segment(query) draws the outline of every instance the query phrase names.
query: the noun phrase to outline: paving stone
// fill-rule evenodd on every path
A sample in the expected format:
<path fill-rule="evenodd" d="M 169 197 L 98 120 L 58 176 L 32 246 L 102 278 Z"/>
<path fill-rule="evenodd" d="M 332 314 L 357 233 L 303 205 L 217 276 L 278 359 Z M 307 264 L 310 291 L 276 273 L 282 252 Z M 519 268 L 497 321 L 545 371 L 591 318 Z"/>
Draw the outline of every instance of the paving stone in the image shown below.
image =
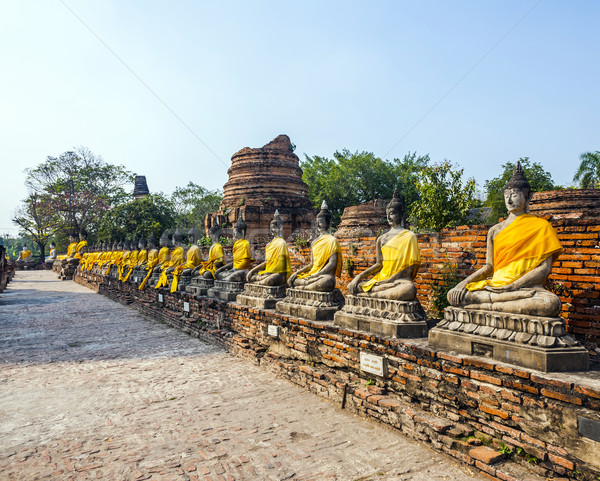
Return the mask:
<path fill-rule="evenodd" d="M 355 416 L 245 361 L 113 302 L 70 281 L 58 281 L 52 271 L 22 271 L 0 296 L 0 466 L 6 479 L 50 479 L 221 480 L 349 480 L 358 479 L 383 481 L 405 479 L 413 481 L 482 479 L 448 457 L 404 437 L 396 431 Z"/>

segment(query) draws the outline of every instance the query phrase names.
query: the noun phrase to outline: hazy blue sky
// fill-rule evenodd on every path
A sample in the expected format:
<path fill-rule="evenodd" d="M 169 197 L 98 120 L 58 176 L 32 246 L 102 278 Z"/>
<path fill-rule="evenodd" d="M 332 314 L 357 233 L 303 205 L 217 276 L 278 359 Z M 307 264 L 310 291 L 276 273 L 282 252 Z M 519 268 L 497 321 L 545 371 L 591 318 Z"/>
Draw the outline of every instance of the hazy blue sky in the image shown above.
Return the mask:
<path fill-rule="evenodd" d="M 0 0 L 0 158 L 2 165 L 0 234 L 18 232 L 9 219 L 20 199 L 26 196 L 23 170 L 81 144 L 111 162 L 147 176 L 150 190 L 168 193 L 191 180 L 209 188 L 222 188 L 232 154 L 243 147 L 260 147 L 282 132 L 288 134 L 297 146 L 296 154 L 331 156 L 337 149 L 366 150 L 386 158 L 401 157 L 407 152 L 429 153 L 435 162 L 450 158 L 480 183 L 499 174 L 501 164 L 525 156 L 542 163 L 557 183 L 570 183 L 582 152 L 600 149 L 600 37 L 598 33 L 600 2 L 590 1 L 331 1 L 166 1 Z M 196 134 L 191 133 L 172 112 Z M 467 73 L 446 97 L 446 93 Z"/>

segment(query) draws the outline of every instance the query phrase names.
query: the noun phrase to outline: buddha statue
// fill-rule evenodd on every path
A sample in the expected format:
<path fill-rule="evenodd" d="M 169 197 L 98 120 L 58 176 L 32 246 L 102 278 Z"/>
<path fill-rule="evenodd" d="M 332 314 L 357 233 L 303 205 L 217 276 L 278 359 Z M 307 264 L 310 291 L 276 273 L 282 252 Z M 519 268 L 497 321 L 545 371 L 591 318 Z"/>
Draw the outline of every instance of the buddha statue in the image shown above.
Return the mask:
<path fill-rule="evenodd" d="M 15 262 L 15 264 L 18 269 L 22 269 L 29 268 L 35 266 L 35 262 L 32 257 L 32 252 L 28 249 L 26 245 L 23 245 L 18 257 Z"/>
<path fill-rule="evenodd" d="M 202 255 L 200 249 L 196 243 L 196 239 L 197 235 L 195 229 L 191 229 L 188 233 L 188 241 L 191 245 L 187 250 L 185 263 L 178 265 L 172 272 L 172 280 L 170 290 L 170 292 L 175 292 L 178 290 L 183 290 L 191 278 L 194 269 L 202 263 Z M 180 278 L 184 279 L 180 287 Z"/>
<path fill-rule="evenodd" d="M 325 201 L 323 201 L 320 211 L 316 219 L 317 228 L 319 236 L 312 244 L 311 249 L 311 262 L 306 266 L 291 275 L 288 281 L 289 286 L 296 289 L 319 292 L 331 292 L 335 289 L 336 279 L 341 273 L 342 263 L 342 256 L 341 249 L 337 240 L 330 232 L 331 224 L 331 214 Z"/>
<path fill-rule="evenodd" d="M 344 305 L 341 310 L 334 314 L 334 323 L 345 328 L 364 331 L 394 338 L 410 338 L 423 337 L 427 335 L 426 315 L 416 297 L 416 289 L 413 282 L 420 265 L 420 252 L 415 234 L 404 228 L 404 205 L 396 189 L 392 199 L 385 208 L 390 230 L 378 237 L 376 244 L 376 263 L 358 275 L 349 283 Z"/>
<path fill-rule="evenodd" d="M 561 309 L 561 300 L 543 287 L 551 271 L 553 263 L 563 250 L 556 233 L 548 221 L 529 214 L 528 209 L 532 193 L 521 166 L 518 161 L 512 177 L 505 187 L 504 196 L 508 214 L 507 218 L 490 229 L 487 236 L 486 264 L 450 290 L 447 297 L 451 306 L 536 316 L 551 317 L 557 316 Z"/>
<path fill-rule="evenodd" d="M 433 346 L 469 354 L 479 354 L 509 363 L 542 371 L 561 371 L 588 369 L 588 351 L 567 334 L 564 320 L 557 316 L 562 308 L 560 298 L 543 287 L 551 272 L 553 261 L 563 252 L 558 236 L 549 222 L 527 213 L 532 191 L 519 162 L 512 175 L 504 190 L 504 198 L 508 213 L 507 218 L 490 228 L 487 237 L 486 264 L 448 292 L 449 307 L 444 310 L 444 318 L 429 333 L 429 341 Z"/>
<path fill-rule="evenodd" d="M 361 297 L 372 297 L 385 299 L 405 301 L 416 299 L 416 289 L 413 283 L 420 265 L 420 254 L 416 235 L 410 231 L 404 228 L 404 205 L 396 189 L 392 199 L 386 207 L 386 213 L 390 230 L 378 237 L 376 245 L 376 263 L 358 275 L 349 283 L 347 288 L 349 293 Z M 371 280 L 364 280 L 375 273 Z"/>
<path fill-rule="evenodd" d="M 165 230 L 159 239 L 159 249 L 157 257 L 157 263 L 153 268 L 150 280 L 152 280 L 151 285 L 155 285 L 159 278 L 164 264 L 170 261 L 171 248 L 171 242 L 168 236 L 168 232 L 169 231 Z"/>
<path fill-rule="evenodd" d="M 118 265 L 118 281 L 122 281 L 126 271 L 129 267 L 129 263 L 133 250 L 132 252 L 130 241 L 126 240 L 123 246 L 123 254 Z"/>
<path fill-rule="evenodd" d="M 79 243 L 78 241 L 75 248 L 75 252 L 73 256 L 80 259 L 84 256 L 83 255 L 87 250 L 88 243 L 87 238 L 87 233 L 85 230 L 81 230 L 80 234 L 79 235 Z"/>
<path fill-rule="evenodd" d="M 209 232 L 209 236 L 212 242 L 209 252 L 208 260 L 202 263 L 192 271 L 192 276 L 199 275 L 206 279 L 214 279 L 215 272 L 224 265 L 223 260 L 223 248 L 220 242 L 221 229 L 215 220 Z"/>
<path fill-rule="evenodd" d="M 245 238 L 247 226 L 240 214 L 233 229 L 235 242 L 232 249 L 233 261 L 219 268 L 215 273 L 215 278 L 219 280 L 230 282 L 245 282 L 248 271 L 253 261 L 249 241 Z"/>
<path fill-rule="evenodd" d="M 54 242 L 51 242 L 49 246 L 50 247 L 50 251 L 48 257 L 46 257 L 44 262 L 45 264 L 46 269 L 51 269 L 53 265 L 57 258 L 57 254 L 56 247 Z"/>
<path fill-rule="evenodd" d="M 247 281 L 242 292 L 236 296 L 236 303 L 258 309 L 274 309 L 278 300 L 283 299 L 286 295 L 286 283 L 291 271 L 289 254 L 286 242 L 282 237 L 283 222 L 277 210 L 270 224 L 270 232 L 272 239 L 265 248 L 265 261 L 261 263 L 249 271 L 246 277 Z"/>
<path fill-rule="evenodd" d="M 178 227 L 174 233 L 172 239 L 173 249 L 170 253 L 170 259 L 162 264 L 160 277 L 155 287 L 155 289 L 169 286 L 169 277 L 176 267 L 177 267 L 185 262 L 185 251 L 182 244 L 182 239 L 183 237 Z"/>
<path fill-rule="evenodd" d="M 289 289 L 287 289 L 286 297 L 276 303 L 276 311 L 283 314 L 301 317 L 316 321 L 331 321 L 343 302 L 341 292 L 336 287 L 336 277 L 340 275 L 342 264 L 342 253 L 337 239 L 330 233 L 331 221 L 331 214 L 324 200 L 316 219 L 316 223 L 319 236 L 313 242 L 311 248 L 311 262 L 290 276 L 288 280 Z"/>
<path fill-rule="evenodd" d="M 272 239 L 267 245 L 265 249 L 265 261 L 256 266 L 249 271 L 246 277 L 247 282 L 267 286 L 281 286 L 286 284 L 288 278 L 291 273 L 290 260 L 287 244 L 282 237 L 283 226 L 283 222 L 277 209 L 273 219 L 270 223 L 270 232 Z"/>
<path fill-rule="evenodd" d="M 159 252 L 156 246 L 156 240 L 153 234 L 148 239 L 147 245 L 148 257 L 146 262 L 142 263 L 139 267 L 140 273 L 144 275 L 144 278 L 140 284 L 137 290 L 143 290 L 148 282 L 153 273 L 153 271 L 159 262 Z M 166 252 L 167 256 L 169 252 L 167 247 Z"/>

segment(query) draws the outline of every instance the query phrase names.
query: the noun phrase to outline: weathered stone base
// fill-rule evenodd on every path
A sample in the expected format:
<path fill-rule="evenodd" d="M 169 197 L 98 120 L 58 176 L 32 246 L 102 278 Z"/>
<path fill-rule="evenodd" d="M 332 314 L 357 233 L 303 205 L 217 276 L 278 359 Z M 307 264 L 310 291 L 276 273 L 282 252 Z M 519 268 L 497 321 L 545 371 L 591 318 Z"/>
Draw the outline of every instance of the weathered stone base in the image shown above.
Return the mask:
<path fill-rule="evenodd" d="M 198 276 L 192 278 L 189 285 L 186 288 L 186 292 L 190 294 L 195 297 L 206 296 L 209 289 L 213 287 L 214 283 L 214 279 L 206 279 L 202 277 Z"/>
<path fill-rule="evenodd" d="M 236 301 L 237 295 L 243 292 L 245 283 L 243 282 L 233 282 L 218 280 L 214 280 L 214 287 L 207 290 L 207 296 L 213 298 L 222 300 L 227 302 Z"/>
<path fill-rule="evenodd" d="M 427 325 L 425 313 L 418 300 L 412 301 L 399 301 L 346 295 L 344 308 L 334 314 L 334 323 L 339 326 L 355 330 L 359 330 L 379 335 L 384 337 L 401 338 L 415 338 L 427 336 Z"/>
<path fill-rule="evenodd" d="M 237 295 L 236 302 L 237 304 L 258 309 L 274 309 L 277 302 L 286 296 L 287 285 L 278 286 L 276 287 L 268 286 L 252 283 L 247 283 L 242 293 Z"/>
<path fill-rule="evenodd" d="M 548 318 L 480 310 L 471 310 L 449 307 L 444 310 L 444 319 L 429 334 L 429 341 L 433 346 L 466 354 L 485 356 L 497 360 L 546 372 L 551 371 L 573 371 L 589 369 L 589 352 L 567 334 L 564 321 L 560 318 Z"/>
<path fill-rule="evenodd" d="M 282 300 L 276 303 L 276 309 L 278 313 L 299 317 L 315 321 L 332 321 L 335 314 L 343 303 L 343 297 L 338 288 L 333 291 L 328 293 L 302 290 L 291 288 L 287 290 L 287 296 Z"/>

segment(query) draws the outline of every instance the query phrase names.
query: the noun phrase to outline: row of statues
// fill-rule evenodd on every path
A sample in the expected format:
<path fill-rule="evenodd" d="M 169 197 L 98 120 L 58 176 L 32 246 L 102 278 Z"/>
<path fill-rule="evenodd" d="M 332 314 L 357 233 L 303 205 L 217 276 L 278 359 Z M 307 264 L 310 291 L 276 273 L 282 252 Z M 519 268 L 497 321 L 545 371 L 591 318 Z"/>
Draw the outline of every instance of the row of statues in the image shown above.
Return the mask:
<path fill-rule="evenodd" d="M 184 277 L 214 279 L 230 282 L 247 282 L 274 287 L 286 284 L 293 289 L 317 292 L 332 292 L 341 273 L 342 253 L 337 239 L 330 233 L 331 215 L 325 201 L 315 221 L 319 236 L 312 242 L 310 263 L 291 274 L 288 246 L 282 236 L 283 223 L 277 211 L 270 225 L 271 241 L 265 248 L 265 261 L 252 267 L 254 262 L 249 241 L 245 238 L 246 224 L 240 216 L 234 227 L 233 259 L 226 264 L 220 238 L 222 229 L 215 223 L 209 233 L 212 244 L 206 261 L 192 235 L 187 250 L 182 242 L 183 236 L 177 231 L 170 240 L 164 233 L 157 247 L 153 238 L 145 242 L 142 238 L 137 245 L 102 247 L 95 252 L 85 253 L 86 241 L 73 238 L 66 256 L 58 256 L 59 260 L 81 259 L 82 268 L 103 267 L 107 275 L 114 267 L 118 280 L 127 281 L 135 271 L 145 273 L 144 280 L 159 276 L 152 288 L 169 287 L 172 292 L 178 290 L 178 281 Z M 461 282 L 448 293 L 448 300 L 451 306 L 542 316 L 556 316 L 561 309 L 560 298 L 543 288 L 554 261 L 563 250 L 550 223 L 527 213 L 532 191 L 519 163 L 505 190 L 508 217 L 488 231 L 486 262 L 484 266 Z M 413 282 L 418 273 L 421 260 L 416 235 L 404 227 L 404 204 L 396 191 L 386 210 L 389 230 L 377 238 L 376 245 L 376 263 L 357 275 L 347 286 L 349 295 L 403 301 L 416 300 L 416 289 Z"/>
<path fill-rule="evenodd" d="M 127 281 L 133 272 L 140 289 L 169 287 L 171 292 L 182 291 L 221 298 L 259 307 L 275 307 L 278 312 L 307 318 L 317 321 L 334 321 L 337 325 L 397 337 L 422 337 L 428 335 L 427 318 L 417 298 L 414 283 L 421 261 L 416 235 L 404 227 L 404 204 L 396 191 L 386 210 L 389 230 L 377 238 L 376 245 L 376 263 L 357 275 L 348 285 L 345 299 L 335 285 L 343 264 L 341 247 L 331 232 L 331 215 L 324 201 L 316 220 L 318 235 L 311 244 L 311 258 L 309 263 L 292 274 L 288 247 L 282 236 L 283 223 L 277 211 L 270 225 L 271 240 L 265 248 L 265 261 L 255 266 L 249 243 L 245 238 L 246 225 L 240 216 L 234 227 L 233 260 L 225 263 L 219 225 L 210 229 L 211 245 L 207 260 L 203 260 L 200 248 L 194 243 L 186 250 L 177 235 L 173 235 L 171 247 L 166 236 L 161 237 L 159 249 L 150 241 L 146 247 L 140 243 L 137 250 L 114 250 L 84 255 L 81 268 L 98 267 L 122 281 Z M 458 335 L 464 340 L 475 335 L 487 337 L 492 346 L 504 342 L 527 344 L 539 347 L 572 347 L 575 342 L 566 335 L 563 321 L 557 317 L 561 309 L 561 299 L 544 288 L 554 261 L 563 251 L 556 233 L 549 223 L 528 213 L 532 190 L 518 162 L 511 179 L 505 187 L 504 194 L 508 217 L 488 230 L 486 264 L 449 291 L 445 318 L 430 334 L 431 342 L 443 344 L 443 339 Z"/>

